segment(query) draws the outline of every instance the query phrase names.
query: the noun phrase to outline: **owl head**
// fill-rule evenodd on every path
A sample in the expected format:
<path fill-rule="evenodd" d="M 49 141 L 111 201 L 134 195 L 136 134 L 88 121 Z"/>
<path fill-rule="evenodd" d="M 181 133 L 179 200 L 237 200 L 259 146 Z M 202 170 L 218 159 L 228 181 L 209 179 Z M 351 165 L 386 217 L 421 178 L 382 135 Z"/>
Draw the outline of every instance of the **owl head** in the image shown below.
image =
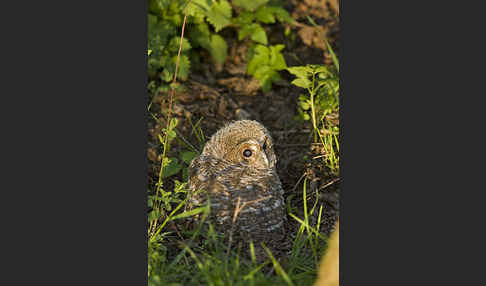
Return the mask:
<path fill-rule="evenodd" d="M 250 167 L 261 169 L 273 169 L 276 165 L 276 156 L 273 147 L 273 141 L 268 131 L 263 125 L 256 121 L 246 120 L 239 120 L 231 123 L 225 126 L 215 133 L 207 143 L 204 148 L 202 155 L 212 157 L 221 160 L 227 161 L 234 164 L 239 164 Z"/>

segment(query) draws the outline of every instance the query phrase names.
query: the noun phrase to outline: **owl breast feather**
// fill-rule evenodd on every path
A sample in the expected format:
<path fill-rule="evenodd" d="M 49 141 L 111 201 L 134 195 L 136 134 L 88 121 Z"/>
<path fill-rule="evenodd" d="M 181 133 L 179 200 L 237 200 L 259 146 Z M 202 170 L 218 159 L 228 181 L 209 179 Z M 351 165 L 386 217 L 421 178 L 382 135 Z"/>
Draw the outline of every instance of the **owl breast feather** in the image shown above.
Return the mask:
<path fill-rule="evenodd" d="M 192 161 L 189 170 L 189 185 L 191 196 L 190 201 L 192 205 L 201 205 L 206 204 L 209 198 L 213 221 L 224 229 L 228 229 L 234 223 L 240 231 L 255 234 L 279 231 L 283 226 L 285 217 L 284 208 L 283 190 L 277 174 L 272 170 L 250 168 L 240 164 L 233 164 L 205 156 L 200 156 Z M 235 221 L 235 213 L 237 206 L 241 207 Z"/>

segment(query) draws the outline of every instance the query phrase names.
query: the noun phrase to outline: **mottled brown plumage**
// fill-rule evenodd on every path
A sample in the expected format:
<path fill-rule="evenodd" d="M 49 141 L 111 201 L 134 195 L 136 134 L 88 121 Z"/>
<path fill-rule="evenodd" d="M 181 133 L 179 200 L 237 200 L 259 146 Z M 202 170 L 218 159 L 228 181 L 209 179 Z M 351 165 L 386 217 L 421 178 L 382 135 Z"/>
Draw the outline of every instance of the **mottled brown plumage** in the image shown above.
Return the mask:
<path fill-rule="evenodd" d="M 206 144 L 201 155 L 195 158 L 191 163 L 189 169 L 189 187 L 191 197 L 190 201 L 191 205 L 204 205 L 209 198 L 211 206 L 211 220 L 218 232 L 223 233 L 227 236 L 233 231 L 236 238 L 241 238 L 247 241 L 251 238 L 257 246 L 263 242 L 272 248 L 284 237 L 285 207 L 282 186 L 276 170 L 276 157 L 273 146 L 273 142 L 268 130 L 256 121 L 240 120 L 227 125 L 214 134 Z M 235 220 L 235 212 L 239 200 L 241 209 Z"/>

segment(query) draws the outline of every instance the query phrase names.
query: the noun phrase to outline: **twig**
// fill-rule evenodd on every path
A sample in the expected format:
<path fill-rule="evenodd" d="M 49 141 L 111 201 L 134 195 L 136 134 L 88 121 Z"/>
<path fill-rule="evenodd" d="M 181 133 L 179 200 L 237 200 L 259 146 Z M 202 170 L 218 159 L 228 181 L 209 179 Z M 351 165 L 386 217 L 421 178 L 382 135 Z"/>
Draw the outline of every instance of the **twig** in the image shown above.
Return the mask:
<path fill-rule="evenodd" d="M 336 178 L 332 180 L 328 183 L 319 189 L 319 190 L 323 190 L 328 187 L 341 180 L 340 179 L 339 177 L 337 178 Z"/>
<path fill-rule="evenodd" d="M 306 172 L 304 172 L 304 173 L 299 179 L 292 190 L 292 194 L 294 192 L 301 181 L 306 175 Z"/>

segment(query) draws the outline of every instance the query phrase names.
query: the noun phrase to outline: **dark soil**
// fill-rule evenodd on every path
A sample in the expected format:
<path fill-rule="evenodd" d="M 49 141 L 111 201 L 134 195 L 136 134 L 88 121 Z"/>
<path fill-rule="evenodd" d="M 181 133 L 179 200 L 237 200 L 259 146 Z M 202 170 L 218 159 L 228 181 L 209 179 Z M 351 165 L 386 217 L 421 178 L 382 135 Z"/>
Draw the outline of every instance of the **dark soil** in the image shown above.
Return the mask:
<path fill-rule="evenodd" d="M 198 70 L 193 69 L 188 79 L 181 83 L 186 89 L 175 94 L 172 116 L 178 118 L 177 133 L 198 149 L 201 147 L 192 131 L 191 123 L 195 124 L 202 118 L 200 125 L 207 139 L 227 122 L 239 119 L 254 119 L 264 124 L 271 133 L 275 142 L 278 161 L 278 172 L 284 188 L 287 202 L 294 209 L 297 216 L 303 218 L 303 203 L 302 194 L 304 177 L 307 178 L 307 205 L 311 209 L 316 199 L 316 189 L 318 192 L 318 206 L 311 220 L 311 226 L 316 224 L 319 205 L 323 205 L 322 219 L 320 228 L 326 235 L 331 232 L 339 214 L 339 178 L 331 173 L 320 159 L 312 159 L 319 154 L 319 148 L 313 148 L 311 133 L 312 127 L 311 123 L 296 120 L 299 95 L 307 91 L 290 84 L 294 77 L 285 71 L 281 71 L 282 81 L 273 85 L 271 92 L 264 93 L 258 89 L 258 83 L 249 76 L 245 75 L 247 43 L 238 41 L 235 33 L 230 40 L 231 31 L 227 32 L 223 31 L 229 46 L 228 58 L 222 69 L 214 66 L 210 61 L 202 62 Z M 271 25 L 266 28 L 270 44 L 284 43 L 285 47 L 283 52 L 288 66 L 311 64 L 332 64 L 331 59 L 321 35 L 324 34 L 339 57 L 339 20 L 336 12 L 327 5 L 324 0 L 294 0 L 287 2 L 286 7 L 298 24 L 291 27 L 290 37 L 284 35 L 285 26 L 279 24 Z M 162 148 L 157 136 L 165 126 L 169 100 L 169 93 L 150 94 L 152 105 L 149 112 L 149 147 L 148 151 L 149 165 L 148 181 L 150 190 L 155 189 L 154 185 L 158 178 Z M 190 150 L 181 140 L 173 140 L 169 156 L 179 157 L 180 152 Z M 173 178 L 183 182 L 182 173 L 164 180 L 164 188 L 171 190 Z M 295 234 L 300 224 L 289 216 L 288 220 L 290 225 L 289 234 Z M 315 29 L 307 20 L 306 15 L 311 16 L 320 27 Z M 157 121 L 150 114 L 156 115 Z"/>

